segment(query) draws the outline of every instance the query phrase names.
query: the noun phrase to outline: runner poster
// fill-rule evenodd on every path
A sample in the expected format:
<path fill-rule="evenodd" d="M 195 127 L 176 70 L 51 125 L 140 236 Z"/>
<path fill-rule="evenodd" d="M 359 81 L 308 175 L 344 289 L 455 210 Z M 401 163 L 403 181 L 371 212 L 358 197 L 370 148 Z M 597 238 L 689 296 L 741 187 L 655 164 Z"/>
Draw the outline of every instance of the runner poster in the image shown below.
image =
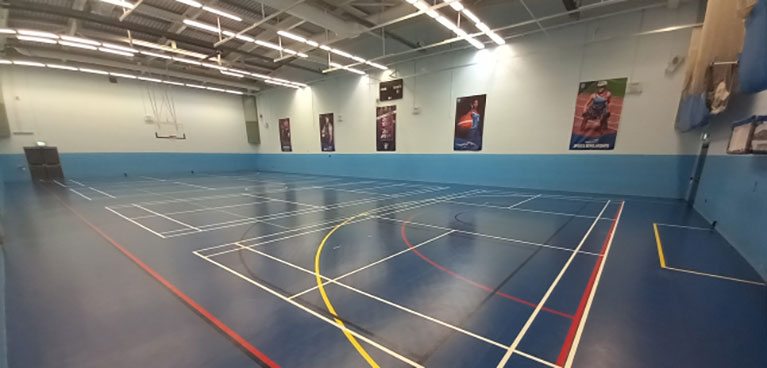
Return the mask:
<path fill-rule="evenodd" d="M 335 151 L 334 130 L 334 113 L 327 113 L 325 114 L 320 114 L 319 118 L 320 120 L 320 130 L 321 150 L 324 152 L 331 152 Z"/>
<path fill-rule="evenodd" d="M 614 150 L 628 78 L 613 79 L 583 82 L 580 83 L 576 106 L 570 146 L 570 150 Z"/>
<path fill-rule="evenodd" d="M 279 132 L 281 148 L 282 152 L 292 152 L 291 136 L 290 127 L 290 118 L 282 118 L 284 119 L 279 119 L 278 123 L 279 127 Z"/>
<path fill-rule="evenodd" d="M 376 131 L 377 151 L 396 151 L 396 105 L 392 105 L 390 106 L 376 107 Z"/>
<path fill-rule="evenodd" d="M 482 148 L 482 139 L 486 99 L 486 95 L 474 95 L 476 96 L 459 97 L 456 102 L 454 145 L 454 151 L 480 151 Z"/>

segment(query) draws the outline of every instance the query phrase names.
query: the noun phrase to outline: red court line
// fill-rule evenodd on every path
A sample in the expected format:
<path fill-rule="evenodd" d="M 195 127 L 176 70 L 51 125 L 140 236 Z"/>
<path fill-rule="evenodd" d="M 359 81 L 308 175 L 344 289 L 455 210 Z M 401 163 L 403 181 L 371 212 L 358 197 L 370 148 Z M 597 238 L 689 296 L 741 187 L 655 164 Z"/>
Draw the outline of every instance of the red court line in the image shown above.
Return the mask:
<path fill-rule="evenodd" d="M 579 325 L 583 317 L 584 311 L 595 282 L 599 269 L 604 259 L 604 255 L 610 239 L 614 231 L 619 215 L 622 211 L 625 202 L 622 202 L 616 213 L 609 231 L 604 241 L 602 249 L 593 269 L 586 288 L 580 301 L 575 317 L 572 322 L 556 363 L 559 366 L 564 366 L 571 349 Z"/>
<path fill-rule="evenodd" d="M 424 255 L 411 244 L 406 236 L 405 231 L 408 221 L 404 221 L 401 228 L 401 235 L 405 243 L 409 249 L 425 261 L 442 271 L 484 290 L 497 295 L 508 299 L 531 307 L 536 308 L 537 304 L 528 301 L 520 298 L 515 297 L 493 289 L 489 287 L 469 279 L 454 272 L 440 265 Z M 575 317 L 569 314 L 548 308 L 543 307 L 542 310 L 571 319 Z"/>
<path fill-rule="evenodd" d="M 71 207 L 57 195 L 51 191 L 57 200 L 65 207 L 82 221 L 126 256 L 142 269 L 154 278 L 183 301 L 196 312 L 206 319 L 239 345 L 239 346 L 268 367 L 273 368 L 279 368 L 279 365 L 255 347 L 196 302 L 177 288 L 121 245 L 106 234 L 98 227 L 89 221 L 77 211 Z"/>

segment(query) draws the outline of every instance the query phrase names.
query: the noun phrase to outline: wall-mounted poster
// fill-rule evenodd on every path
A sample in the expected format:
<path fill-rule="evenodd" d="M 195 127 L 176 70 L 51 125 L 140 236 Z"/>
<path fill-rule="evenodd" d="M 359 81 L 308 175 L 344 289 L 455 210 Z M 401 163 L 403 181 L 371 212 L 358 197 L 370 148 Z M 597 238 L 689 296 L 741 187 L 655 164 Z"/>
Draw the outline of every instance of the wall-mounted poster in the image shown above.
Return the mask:
<path fill-rule="evenodd" d="M 291 138 L 290 125 L 290 118 L 282 118 L 284 119 L 279 119 L 278 123 L 279 127 L 279 132 L 281 148 L 282 152 L 291 152 L 292 150 Z"/>
<path fill-rule="evenodd" d="M 376 131 L 377 151 L 395 151 L 396 147 L 396 108 L 395 104 L 390 106 L 376 107 Z"/>
<path fill-rule="evenodd" d="M 334 130 L 334 113 L 327 113 L 325 114 L 320 114 L 320 128 L 321 150 L 324 152 L 331 152 L 335 151 Z"/>
<path fill-rule="evenodd" d="M 627 85 L 627 78 L 581 82 L 578 95 L 570 145 L 570 150 L 614 150 L 620 120 L 623 102 Z"/>
<path fill-rule="evenodd" d="M 473 96 L 461 97 L 456 100 L 456 106 L 454 144 L 454 150 L 459 151 L 480 151 L 482 147 L 482 139 L 484 120 L 484 116 L 486 101 L 486 95 L 477 95 Z"/>

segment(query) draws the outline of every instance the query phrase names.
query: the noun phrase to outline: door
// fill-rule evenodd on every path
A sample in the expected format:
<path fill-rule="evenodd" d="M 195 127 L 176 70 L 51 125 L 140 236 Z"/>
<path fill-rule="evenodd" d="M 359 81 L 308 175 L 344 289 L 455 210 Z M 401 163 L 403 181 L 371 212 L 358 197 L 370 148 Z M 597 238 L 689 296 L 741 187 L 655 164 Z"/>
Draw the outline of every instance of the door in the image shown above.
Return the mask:
<path fill-rule="evenodd" d="M 697 158 L 694 170 L 690 179 L 687 198 L 687 202 L 692 206 L 694 204 L 702 174 L 705 164 L 710 143 L 708 139 L 708 134 L 704 134 L 703 137 L 700 152 Z"/>

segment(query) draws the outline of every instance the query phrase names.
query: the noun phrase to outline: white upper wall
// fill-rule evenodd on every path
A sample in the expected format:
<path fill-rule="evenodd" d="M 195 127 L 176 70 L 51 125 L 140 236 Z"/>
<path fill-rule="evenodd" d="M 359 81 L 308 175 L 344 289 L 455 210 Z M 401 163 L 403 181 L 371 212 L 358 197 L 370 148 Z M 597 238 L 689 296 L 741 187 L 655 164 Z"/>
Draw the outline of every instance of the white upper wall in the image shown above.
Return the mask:
<path fill-rule="evenodd" d="M 187 87 L 172 87 L 172 95 L 175 105 L 178 123 L 183 124 L 188 140 L 155 139 L 156 125 L 145 122 L 145 116 L 152 114 L 146 87 L 153 83 L 119 79 L 117 84 L 110 83 L 106 76 L 21 66 L 2 66 L 0 70 L 0 83 L 12 132 L 33 132 L 33 135 L 13 135 L 9 138 L 0 138 L 0 154 L 23 153 L 23 146 L 34 145 L 37 140 L 45 141 L 52 146 L 57 146 L 62 153 L 89 152 L 178 152 L 233 153 L 254 152 L 256 146 L 248 144 L 245 128 L 245 120 L 241 97 L 229 94 L 192 89 Z"/>
<path fill-rule="evenodd" d="M 397 104 L 397 153 L 452 153 L 455 98 L 468 95 L 488 94 L 485 116 L 483 153 L 539 154 L 592 153 L 597 151 L 568 151 L 579 81 L 626 77 L 643 85 L 643 93 L 626 95 L 615 151 L 607 153 L 632 154 L 697 154 L 698 133 L 680 134 L 675 131 L 674 123 L 684 77 L 684 66 L 669 76 L 664 71 L 673 56 L 687 56 L 690 29 L 633 37 L 637 33 L 696 22 L 697 4 L 691 3 L 674 10 L 663 8 L 631 13 L 589 22 L 513 40 L 505 46 L 478 51 L 473 49 L 437 55 L 394 65 L 395 77 L 391 78 L 389 72 L 363 77 L 341 72 L 304 90 L 273 89 L 258 95 L 262 142 L 257 151 L 265 153 L 280 152 L 277 120 L 286 117 L 291 119 L 293 153 L 320 153 L 319 114 L 333 112 L 336 116 L 336 151 L 340 153 L 375 153 L 375 111 L 379 80 L 405 78 L 404 99 L 379 105 Z M 420 107 L 420 114 L 413 115 L 414 107 Z"/>

